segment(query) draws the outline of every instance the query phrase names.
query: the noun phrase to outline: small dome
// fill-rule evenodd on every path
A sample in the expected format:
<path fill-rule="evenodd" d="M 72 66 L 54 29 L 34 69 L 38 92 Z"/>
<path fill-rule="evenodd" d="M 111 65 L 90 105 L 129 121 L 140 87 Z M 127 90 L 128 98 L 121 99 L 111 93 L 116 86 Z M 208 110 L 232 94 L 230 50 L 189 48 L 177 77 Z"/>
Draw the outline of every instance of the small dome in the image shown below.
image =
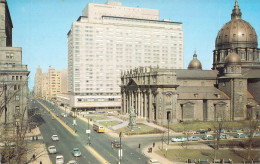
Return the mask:
<path fill-rule="evenodd" d="M 230 53 L 227 57 L 226 55 L 225 62 L 227 64 L 240 64 L 241 63 L 241 59 L 239 55 L 237 53 L 234 52 Z"/>
<path fill-rule="evenodd" d="M 189 63 L 188 68 L 190 70 L 202 70 L 202 66 L 200 61 L 197 59 L 197 56 L 196 51 L 193 56 L 193 60 Z"/>
<path fill-rule="evenodd" d="M 227 23 L 220 29 L 216 38 L 216 40 L 215 45 L 216 49 L 226 49 L 231 48 L 229 49 L 234 49 L 238 47 L 243 48 L 251 47 L 252 48 L 257 48 L 258 44 L 257 37 L 257 35 L 253 27 L 247 22 L 242 19 L 241 18 L 242 14 L 239 8 L 237 0 L 236 1 L 236 2 L 233 10 L 231 16 L 231 20 Z"/>

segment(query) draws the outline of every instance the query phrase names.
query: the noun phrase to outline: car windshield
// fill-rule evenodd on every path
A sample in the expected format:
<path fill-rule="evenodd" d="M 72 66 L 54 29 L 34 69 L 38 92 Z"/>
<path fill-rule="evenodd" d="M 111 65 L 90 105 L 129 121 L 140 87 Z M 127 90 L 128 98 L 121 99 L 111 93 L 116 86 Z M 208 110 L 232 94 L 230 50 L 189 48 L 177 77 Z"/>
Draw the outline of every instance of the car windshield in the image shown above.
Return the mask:
<path fill-rule="evenodd" d="M 74 148 L 73 151 L 79 151 L 79 149 L 78 148 Z"/>

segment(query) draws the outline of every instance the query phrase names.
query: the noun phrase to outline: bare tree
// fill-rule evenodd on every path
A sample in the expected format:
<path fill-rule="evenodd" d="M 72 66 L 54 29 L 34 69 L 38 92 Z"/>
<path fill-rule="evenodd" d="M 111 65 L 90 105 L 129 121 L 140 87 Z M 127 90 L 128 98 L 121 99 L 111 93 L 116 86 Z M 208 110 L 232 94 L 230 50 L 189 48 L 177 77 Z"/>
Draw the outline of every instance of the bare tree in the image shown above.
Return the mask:
<path fill-rule="evenodd" d="M 252 154 L 252 150 L 254 138 L 253 138 L 259 123 L 259 111 L 254 111 L 255 113 L 255 119 L 252 114 L 254 113 L 252 111 L 250 117 L 249 115 L 249 119 L 248 128 L 249 126 L 248 142 L 247 156 L 248 160 L 249 160 L 253 158 Z M 251 108 L 253 109 L 260 110 L 255 107 Z"/>

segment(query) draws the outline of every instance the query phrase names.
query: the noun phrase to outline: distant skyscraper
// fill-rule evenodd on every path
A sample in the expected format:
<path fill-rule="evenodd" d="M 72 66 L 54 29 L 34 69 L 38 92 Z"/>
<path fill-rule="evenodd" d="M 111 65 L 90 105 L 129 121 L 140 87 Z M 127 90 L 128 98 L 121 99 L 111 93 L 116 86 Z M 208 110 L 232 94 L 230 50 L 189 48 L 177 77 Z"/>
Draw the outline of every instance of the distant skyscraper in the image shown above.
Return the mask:
<path fill-rule="evenodd" d="M 2 129 L 2 124 L 13 126 L 15 122 L 18 126 L 20 123 L 20 121 L 26 120 L 27 116 L 27 107 L 28 85 L 28 78 L 29 72 L 27 69 L 27 65 L 22 65 L 22 48 L 18 47 L 12 47 L 12 30 L 13 26 L 12 22 L 7 3 L 5 0 L 0 0 L 0 96 L 0 124 Z"/>
<path fill-rule="evenodd" d="M 34 82 L 34 94 L 36 98 L 38 98 L 42 97 L 42 69 L 39 67 L 41 66 L 39 66 L 36 71 Z"/>
<path fill-rule="evenodd" d="M 38 67 L 35 76 L 35 83 L 34 88 L 35 96 L 43 98 L 47 100 L 56 99 L 56 98 L 58 94 L 67 92 L 67 69 L 57 70 L 56 71 L 53 67 L 49 67 L 48 72 L 46 73 L 42 73 L 42 71 L 40 67 Z"/>
<path fill-rule="evenodd" d="M 160 66 L 160 68 L 178 69 L 182 69 L 184 64 L 183 59 L 183 36 L 182 23 L 176 22 L 169 20 L 159 20 L 159 10 L 123 6 L 120 2 L 109 1 L 105 4 L 89 3 L 82 13 L 78 20 L 72 23 L 71 29 L 68 33 L 68 89 L 71 94 L 70 100 L 72 108 L 93 109 L 119 109 L 121 105 L 120 100 L 120 72 L 141 66 Z"/>

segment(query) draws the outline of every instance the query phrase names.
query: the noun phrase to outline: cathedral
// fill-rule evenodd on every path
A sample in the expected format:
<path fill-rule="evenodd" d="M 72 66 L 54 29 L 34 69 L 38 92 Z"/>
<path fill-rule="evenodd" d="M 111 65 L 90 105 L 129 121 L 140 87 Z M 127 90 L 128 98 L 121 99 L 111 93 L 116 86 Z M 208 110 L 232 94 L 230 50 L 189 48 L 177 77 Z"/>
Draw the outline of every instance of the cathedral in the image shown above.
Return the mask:
<path fill-rule="evenodd" d="M 122 112 L 125 114 L 129 113 L 130 107 L 134 107 L 137 117 L 144 118 L 148 121 L 162 125 L 166 125 L 168 121 L 172 122 L 199 121 L 236 120 L 259 119 L 260 109 L 259 105 L 260 101 L 260 62 L 259 57 L 260 53 L 260 49 L 257 48 L 258 44 L 256 32 L 250 24 L 242 19 L 242 14 L 239 8 L 237 0 L 231 15 L 231 20 L 224 25 L 218 32 L 215 43 L 215 49 L 213 52 L 213 65 L 212 70 L 203 70 L 201 62 L 197 58 L 196 52 L 194 53 L 192 61 L 188 64 L 188 69 L 164 69 L 148 67 L 141 67 L 124 72 L 122 72 L 121 77 Z"/>

